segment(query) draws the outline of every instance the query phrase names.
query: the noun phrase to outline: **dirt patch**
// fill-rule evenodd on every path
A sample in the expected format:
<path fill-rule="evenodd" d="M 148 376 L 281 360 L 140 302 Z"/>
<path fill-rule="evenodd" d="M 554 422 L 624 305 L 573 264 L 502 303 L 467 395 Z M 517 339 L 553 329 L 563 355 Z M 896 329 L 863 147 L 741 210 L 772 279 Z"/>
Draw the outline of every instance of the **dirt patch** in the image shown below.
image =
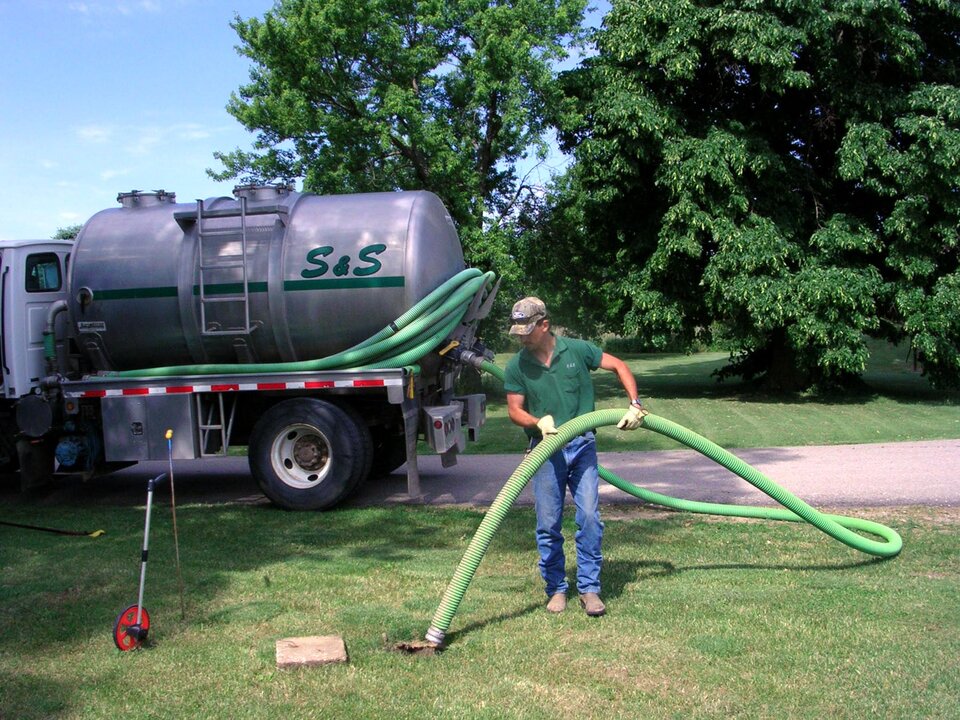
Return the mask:
<path fill-rule="evenodd" d="M 441 645 L 428 641 L 416 641 L 400 642 L 393 645 L 391 649 L 394 651 L 406 654 L 423 655 L 435 655 L 440 653 L 442 649 Z"/>

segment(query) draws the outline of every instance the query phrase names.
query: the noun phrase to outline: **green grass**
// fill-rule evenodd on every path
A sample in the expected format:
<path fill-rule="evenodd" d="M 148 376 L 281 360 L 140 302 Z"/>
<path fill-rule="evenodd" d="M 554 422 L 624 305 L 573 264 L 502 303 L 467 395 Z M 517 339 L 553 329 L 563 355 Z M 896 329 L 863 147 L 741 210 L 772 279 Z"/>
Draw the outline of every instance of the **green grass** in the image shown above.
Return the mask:
<path fill-rule="evenodd" d="M 906 550 L 895 560 L 879 561 L 858 554 L 805 525 L 714 520 L 633 508 L 607 508 L 604 577 L 608 616 L 590 620 L 572 605 L 561 617 L 547 615 L 536 565 L 532 510 L 514 509 L 493 542 L 450 628 L 447 651 L 432 657 L 403 655 L 391 649 L 395 642 L 421 638 L 482 515 L 465 510 L 401 507 L 290 514 L 259 505 L 189 505 L 177 509 L 188 613 L 181 621 L 168 507 L 157 501 L 145 595 L 153 626 L 148 646 L 139 652 L 119 653 L 110 636 L 116 613 L 136 600 L 143 507 L 36 507 L 18 502 L 4 510 L 5 520 L 108 531 L 102 538 L 68 538 L 0 526 L 0 718 L 425 718 L 667 718 L 680 717 L 903 718 L 952 717 L 960 705 L 960 622 L 959 517 L 956 510 L 902 509 L 858 513 L 898 528 Z M 340 634 L 351 658 L 345 665 L 282 671 L 275 668 L 275 642 L 288 636 Z"/>
<path fill-rule="evenodd" d="M 692 430 L 726 448 L 771 447 L 834 444 L 850 444 L 960 438 L 960 394 L 938 392 L 909 364 L 901 350 L 884 343 L 871 342 L 871 360 L 860 389 L 830 396 L 772 395 L 761 393 L 738 381 L 720 383 L 710 374 L 727 363 L 728 355 L 717 352 L 688 355 L 673 354 L 624 356 L 636 376 L 642 398 L 650 411 Z M 488 418 L 478 442 L 468 444 L 468 454 L 514 452 L 524 445 L 524 436 L 507 418 L 504 395 L 498 380 L 487 375 L 482 386 L 488 397 Z M 624 433 L 610 427 L 599 430 L 598 446 L 601 451 L 622 451 L 678 449 L 676 442 L 650 432 Z M 597 370 L 594 376 L 598 409 L 626 407 L 624 392 L 613 374 Z M 502 368 L 511 355 L 500 354 L 496 361 Z"/>

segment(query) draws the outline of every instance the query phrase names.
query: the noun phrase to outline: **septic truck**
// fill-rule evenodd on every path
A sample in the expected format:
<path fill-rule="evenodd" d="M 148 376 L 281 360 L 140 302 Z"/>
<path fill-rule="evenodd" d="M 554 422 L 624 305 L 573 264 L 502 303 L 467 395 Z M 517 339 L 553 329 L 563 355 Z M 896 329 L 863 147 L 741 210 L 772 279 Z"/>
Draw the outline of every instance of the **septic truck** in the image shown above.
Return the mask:
<path fill-rule="evenodd" d="M 8 471 L 18 468 L 23 489 L 43 485 L 55 475 L 88 478 L 142 461 L 223 457 L 233 447 L 246 446 L 251 474 L 272 502 L 287 509 L 322 509 L 335 505 L 368 477 L 385 475 L 406 463 L 408 493 L 419 496 L 417 444 L 424 439 L 448 467 L 485 423 L 484 396 L 456 394 L 455 385 L 463 365 L 493 358 L 476 336 L 477 323 L 489 312 L 496 290 L 492 274 L 466 268 L 456 230 L 440 199 L 427 191 L 324 196 L 296 192 L 285 186 L 242 186 L 228 196 L 181 204 L 167 191 L 120 193 L 117 207 L 94 214 L 74 240 L 0 241 L 0 391 L 0 463 Z"/>

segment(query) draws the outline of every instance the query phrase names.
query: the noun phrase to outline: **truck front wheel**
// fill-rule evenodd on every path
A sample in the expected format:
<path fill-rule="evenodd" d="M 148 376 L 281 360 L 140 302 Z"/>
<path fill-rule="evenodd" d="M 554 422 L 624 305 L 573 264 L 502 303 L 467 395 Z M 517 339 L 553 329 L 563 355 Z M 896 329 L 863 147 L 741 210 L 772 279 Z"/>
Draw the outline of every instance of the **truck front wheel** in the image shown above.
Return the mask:
<path fill-rule="evenodd" d="M 267 497 L 278 506 L 292 510 L 317 510 L 332 507 L 363 480 L 362 475 L 369 471 L 369 458 L 364 456 L 364 450 L 369 449 L 370 441 L 362 435 L 367 429 L 358 425 L 350 415 L 331 403 L 311 398 L 297 398 L 278 403 L 265 412 L 253 428 L 249 443 L 249 463 L 252 474 Z"/>

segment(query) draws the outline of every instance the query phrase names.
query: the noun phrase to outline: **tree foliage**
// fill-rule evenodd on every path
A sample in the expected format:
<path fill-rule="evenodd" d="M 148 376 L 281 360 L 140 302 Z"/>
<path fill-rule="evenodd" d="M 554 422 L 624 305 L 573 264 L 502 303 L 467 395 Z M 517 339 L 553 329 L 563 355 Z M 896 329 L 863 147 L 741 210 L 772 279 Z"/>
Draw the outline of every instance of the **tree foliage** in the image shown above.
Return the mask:
<path fill-rule="evenodd" d="M 58 228 L 52 239 L 71 240 L 76 238 L 83 226 L 82 224 L 77 224 Z"/>
<path fill-rule="evenodd" d="M 578 36 L 585 0 L 282 0 L 262 18 L 234 19 L 242 53 L 252 61 L 251 80 L 234 94 L 227 109 L 245 126 L 257 133 L 254 150 L 217 153 L 225 168 L 214 177 L 259 181 L 302 179 L 305 190 L 327 193 L 428 189 L 440 195 L 461 231 L 469 262 L 506 273 L 510 267 L 500 220 L 509 216 L 523 190 L 515 171 L 515 162 L 529 154 L 545 153 L 545 115 L 557 92 L 552 62 L 564 56 L 568 45 Z"/>
<path fill-rule="evenodd" d="M 773 386 L 796 387 L 845 381 L 863 371 L 867 355 L 863 334 L 909 339 L 931 380 L 946 386 L 960 383 L 960 4 L 949 0 L 616 0 L 597 38 L 599 54 L 563 78 L 568 100 L 556 117 L 565 147 L 575 153 L 575 163 L 530 221 L 538 239 L 524 248 L 521 260 L 531 273 L 536 269 L 567 322 L 594 333 L 606 330 L 639 335 L 657 347 L 726 337 L 739 348 L 726 372 L 765 378 Z M 577 267 L 578 288 L 568 281 L 571 266 Z"/>

